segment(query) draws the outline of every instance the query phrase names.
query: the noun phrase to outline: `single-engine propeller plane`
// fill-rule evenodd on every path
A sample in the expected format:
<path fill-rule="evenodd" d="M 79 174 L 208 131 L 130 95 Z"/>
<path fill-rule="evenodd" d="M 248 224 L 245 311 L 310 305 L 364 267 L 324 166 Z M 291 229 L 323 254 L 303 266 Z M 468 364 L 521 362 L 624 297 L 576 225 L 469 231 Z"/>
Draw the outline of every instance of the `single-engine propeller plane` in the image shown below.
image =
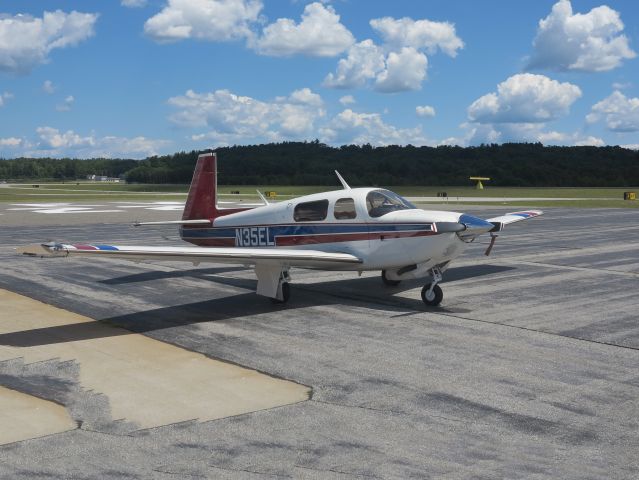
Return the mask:
<path fill-rule="evenodd" d="M 380 188 L 351 188 L 336 171 L 343 188 L 335 191 L 313 194 L 271 204 L 262 196 L 264 205 L 250 208 L 219 208 L 217 202 L 217 182 L 216 153 L 207 153 L 199 156 L 181 221 L 147 222 L 137 225 L 177 224 L 182 239 L 197 246 L 135 246 L 45 243 L 18 248 L 19 253 L 32 256 L 71 256 L 157 260 L 245 264 L 254 267 L 257 278 L 257 293 L 282 303 L 289 300 L 290 268 L 295 267 L 331 270 L 369 271 L 380 270 L 382 281 L 387 285 L 398 285 L 402 280 L 424 278 L 426 282 L 421 293 L 422 300 L 429 306 L 439 305 L 444 295 L 439 285 L 443 271 L 480 235 L 489 233 L 492 238 L 486 254 L 490 254 L 496 235 L 505 225 L 541 215 L 541 211 L 534 210 L 511 213 L 486 220 L 462 213 L 424 210 L 418 208 L 396 193 Z"/>

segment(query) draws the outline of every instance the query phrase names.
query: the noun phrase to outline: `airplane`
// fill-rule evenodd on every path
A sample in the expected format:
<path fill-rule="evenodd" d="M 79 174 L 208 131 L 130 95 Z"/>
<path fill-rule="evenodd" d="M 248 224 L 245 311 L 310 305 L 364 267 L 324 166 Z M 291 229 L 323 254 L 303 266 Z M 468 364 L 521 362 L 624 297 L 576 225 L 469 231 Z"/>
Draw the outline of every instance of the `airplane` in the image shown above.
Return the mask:
<path fill-rule="evenodd" d="M 439 284 L 451 262 L 463 253 L 467 245 L 483 234 L 491 234 L 491 240 L 485 254 L 489 256 L 498 233 L 505 225 L 542 215 L 543 211 L 533 210 L 510 213 L 485 220 L 468 214 L 446 211 L 421 210 L 397 193 L 381 188 L 351 188 L 336 170 L 342 189 L 271 203 L 258 191 L 264 205 L 238 208 L 220 208 L 217 201 L 217 153 L 199 154 L 181 221 L 143 222 L 135 225 L 178 225 L 181 239 L 196 246 L 135 246 L 47 243 L 29 245 L 17 249 L 19 253 L 30 256 L 126 258 L 133 261 L 154 260 L 225 263 L 241 264 L 253 267 L 257 278 L 256 294 L 271 298 L 274 303 L 286 303 L 290 297 L 290 268 L 295 267 L 359 272 L 381 270 L 381 279 L 385 285 L 394 286 L 407 279 L 426 279 L 420 295 L 426 306 L 438 306 L 444 297 Z"/>

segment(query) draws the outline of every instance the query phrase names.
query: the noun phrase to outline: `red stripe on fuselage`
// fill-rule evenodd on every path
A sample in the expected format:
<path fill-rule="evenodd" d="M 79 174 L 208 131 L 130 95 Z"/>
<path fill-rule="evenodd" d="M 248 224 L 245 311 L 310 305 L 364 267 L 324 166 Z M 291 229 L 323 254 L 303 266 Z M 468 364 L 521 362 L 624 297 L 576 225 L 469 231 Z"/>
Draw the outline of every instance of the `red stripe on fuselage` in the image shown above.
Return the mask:
<path fill-rule="evenodd" d="M 380 232 L 358 233 L 333 234 L 315 235 L 283 236 L 277 236 L 275 239 L 277 246 L 288 246 L 313 244 L 334 243 L 350 241 L 384 240 L 435 235 L 437 232 L 423 231 L 407 231 L 405 232 Z"/>

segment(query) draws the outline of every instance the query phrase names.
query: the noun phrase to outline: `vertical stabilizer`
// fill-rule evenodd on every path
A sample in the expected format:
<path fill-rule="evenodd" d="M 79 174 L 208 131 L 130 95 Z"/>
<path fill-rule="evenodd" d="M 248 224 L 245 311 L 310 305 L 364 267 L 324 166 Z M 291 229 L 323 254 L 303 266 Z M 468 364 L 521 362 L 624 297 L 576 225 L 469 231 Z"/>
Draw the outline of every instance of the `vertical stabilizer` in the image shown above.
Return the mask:
<path fill-rule="evenodd" d="M 199 154 L 182 218 L 182 220 L 211 219 L 217 217 L 217 174 L 216 167 L 217 161 L 215 153 L 208 153 L 204 154 Z"/>
<path fill-rule="evenodd" d="M 217 160 L 216 153 L 199 154 L 193 176 L 187 199 L 181 220 L 200 220 L 204 219 L 213 221 L 215 218 L 251 209 L 249 208 L 227 208 L 219 209 L 217 205 Z"/>

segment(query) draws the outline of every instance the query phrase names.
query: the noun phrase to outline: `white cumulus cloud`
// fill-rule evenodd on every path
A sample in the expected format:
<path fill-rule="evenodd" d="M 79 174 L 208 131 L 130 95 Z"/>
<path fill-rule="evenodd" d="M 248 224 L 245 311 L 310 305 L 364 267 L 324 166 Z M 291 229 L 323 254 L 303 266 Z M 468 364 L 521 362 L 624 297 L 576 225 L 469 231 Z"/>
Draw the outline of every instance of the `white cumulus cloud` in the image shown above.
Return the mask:
<path fill-rule="evenodd" d="M 72 95 L 68 95 L 64 100 L 63 102 L 57 105 L 56 106 L 56 110 L 61 112 L 65 112 L 71 110 L 72 107 L 75 100 L 75 99 Z"/>
<path fill-rule="evenodd" d="M 629 82 L 613 82 L 612 84 L 612 88 L 615 90 L 623 90 L 631 87 L 633 83 Z"/>
<path fill-rule="evenodd" d="M 463 48 L 464 43 L 456 34 L 455 26 L 448 22 L 435 22 L 425 19 L 415 21 L 408 17 L 397 19 L 389 17 L 370 20 L 370 24 L 380 35 L 386 44 L 395 48 L 410 47 L 417 49 L 425 49 L 428 54 L 434 54 L 438 49 L 450 56 L 455 57 L 459 49 Z"/>
<path fill-rule="evenodd" d="M 400 145 L 410 144 L 418 146 L 434 144 L 426 138 L 419 127 L 411 129 L 401 129 L 389 124 L 385 123 L 379 113 L 359 113 L 346 109 L 337 115 L 324 127 L 320 129 L 320 138 L 327 143 L 336 144 L 369 144 L 378 146 L 391 145 L 395 144 Z"/>
<path fill-rule="evenodd" d="M 618 132 L 635 132 L 639 131 L 639 97 L 629 98 L 619 91 L 614 91 L 611 95 L 592 106 L 591 112 L 586 118 L 589 123 L 593 123 L 601 120 L 605 121 L 606 127 L 610 130 Z"/>
<path fill-rule="evenodd" d="M 354 45 L 349 49 L 347 57 L 339 60 L 336 73 L 329 73 L 324 82 L 325 86 L 336 88 L 352 88 L 364 86 L 367 81 L 376 77 L 385 67 L 385 55 L 382 49 L 376 45 L 372 40 L 368 39 Z"/>
<path fill-rule="evenodd" d="M 40 145 L 46 149 L 55 149 L 85 146 L 91 146 L 95 145 L 95 140 L 92 136 L 82 137 L 71 130 L 62 133 L 57 129 L 50 127 L 38 127 L 36 131 L 40 139 Z"/>
<path fill-rule="evenodd" d="M 378 32 L 384 43 L 377 45 L 373 40 L 367 39 L 353 45 L 348 49 L 346 57 L 339 60 L 335 73 L 329 73 L 324 80 L 324 86 L 334 88 L 353 88 L 369 86 L 378 91 L 388 93 L 419 90 L 427 75 L 428 55 L 441 51 L 452 57 L 456 56 L 459 49 L 463 48 L 463 42 L 456 34 L 454 25 L 447 22 L 434 22 L 425 19 L 416 21 L 407 17 L 399 19 L 385 17 L 369 21 L 371 26 Z"/>
<path fill-rule="evenodd" d="M 252 141 L 280 141 L 286 139 L 297 139 L 311 137 L 314 131 L 314 125 L 317 120 L 325 115 L 322 105 L 321 97 L 307 88 L 293 91 L 288 97 L 279 97 L 270 102 L 261 101 L 250 97 L 237 95 L 227 90 L 219 90 L 208 93 L 199 93 L 189 90 L 183 95 L 170 98 L 167 103 L 178 110 L 169 118 L 176 124 L 186 127 L 207 127 L 211 129 L 208 133 L 194 135 L 195 140 L 213 140 L 219 144 Z"/>
<path fill-rule="evenodd" d="M 417 116 L 422 117 L 430 118 L 435 116 L 436 114 L 435 109 L 431 106 L 426 105 L 424 106 L 417 106 L 416 108 L 416 112 Z"/>
<path fill-rule="evenodd" d="M 346 95 L 341 97 L 340 96 L 339 103 L 343 105 L 345 105 L 343 106 L 350 105 L 356 103 L 356 102 L 355 98 L 351 95 Z"/>
<path fill-rule="evenodd" d="M 426 76 L 426 72 L 428 60 L 425 54 L 418 52 L 414 47 L 402 47 L 400 51 L 396 52 L 390 52 L 386 59 L 386 67 L 377 75 L 374 87 L 377 91 L 389 93 L 413 90 L 420 90 L 422 82 Z"/>
<path fill-rule="evenodd" d="M 147 2 L 147 0 L 121 0 L 121 5 L 125 7 L 132 8 L 140 8 L 146 6 Z"/>
<path fill-rule="evenodd" d="M 299 54 L 311 56 L 329 57 L 337 55 L 349 48 L 355 41 L 351 33 L 340 21 L 340 17 L 331 6 L 325 6 L 318 2 L 306 5 L 300 23 L 296 24 L 294 20 L 286 18 L 281 18 L 264 28 L 261 37 L 255 41 L 254 47 L 260 54 L 276 56 L 287 56 Z"/>
<path fill-rule="evenodd" d="M 569 112 L 570 106 L 583 94 L 577 86 L 567 82 L 561 83 L 545 76 L 525 73 L 514 75 L 498 85 L 497 91 L 484 95 L 471 104 L 468 110 L 468 116 L 471 121 L 482 123 L 527 123 L 546 122 L 565 115 Z"/>
<path fill-rule="evenodd" d="M 605 142 L 600 138 L 589 135 L 585 135 L 580 132 L 569 133 L 553 131 L 540 131 L 523 140 L 534 141 L 538 141 L 546 145 L 558 145 L 581 146 L 604 146 Z"/>
<path fill-rule="evenodd" d="M 42 86 L 42 89 L 45 93 L 49 94 L 53 94 L 55 92 L 56 88 L 52 81 L 50 80 L 45 80 Z"/>
<path fill-rule="evenodd" d="M 292 104 L 306 105 L 318 107 L 322 106 L 323 102 L 320 95 L 313 92 L 308 88 L 303 88 L 294 91 L 288 98 L 282 98 L 278 97 L 277 100 L 280 102 L 288 102 Z"/>
<path fill-rule="evenodd" d="M 9 92 L 4 92 L 0 94 L 0 107 L 4 106 L 6 100 L 12 99 L 13 98 L 13 94 Z"/>
<path fill-rule="evenodd" d="M 359 113 L 347 108 L 333 117 L 327 117 L 321 97 L 306 87 L 268 101 L 235 94 L 227 90 L 218 90 L 207 93 L 198 93 L 191 90 L 182 95 L 170 98 L 167 102 L 176 110 L 169 120 L 182 127 L 201 130 L 189 137 L 194 141 L 217 145 L 242 144 L 292 140 L 298 141 L 318 139 L 331 144 L 366 144 L 380 145 L 397 144 L 429 145 L 436 144 L 425 136 L 420 127 L 412 128 L 399 128 L 385 122 L 380 113 Z"/>
<path fill-rule="evenodd" d="M 620 66 L 623 60 L 633 58 L 637 55 L 629 46 L 628 38 L 623 33 L 624 25 L 618 12 L 605 5 L 594 8 L 586 14 L 573 13 L 570 0 L 561 0 L 554 5 L 550 14 L 540 21 L 536 37 L 533 42 L 534 50 L 529 63 L 529 69 L 573 70 L 591 72 L 607 71 Z"/>
<path fill-rule="evenodd" d="M 23 143 L 23 139 L 15 137 L 10 137 L 6 138 L 0 138 L 0 146 L 2 147 L 6 147 L 15 148 L 21 146 Z"/>
<path fill-rule="evenodd" d="M 16 73 L 28 73 L 36 66 L 47 62 L 50 52 L 57 48 L 63 48 L 76 45 L 90 37 L 94 34 L 94 26 L 99 14 L 82 13 L 74 11 L 67 13 L 58 10 L 54 12 L 44 12 L 42 18 L 22 14 L 14 15 L 0 15 L 0 71 Z"/>
<path fill-rule="evenodd" d="M 171 141 L 151 139 L 141 136 L 130 138 L 126 137 L 110 136 L 99 137 L 93 133 L 83 136 L 70 129 L 64 132 L 52 127 L 44 126 L 36 129 L 37 139 L 33 142 L 21 140 L 27 150 L 23 151 L 25 155 L 43 157 L 41 156 L 88 158 L 103 157 L 107 158 L 116 157 L 139 158 L 160 154 L 170 146 Z"/>
<path fill-rule="evenodd" d="M 462 137 L 448 139 L 447 144 L 455 144 L 464 146 L 473 145 L 512 142 L 529 142 L 533 143 L 540 142 L 546 145 L 589 146 L 602 146 L 606 143 L 600 138 L 584 134 L 579 131 L 566 133 L 547 129 L 545 123 L 518 123 L 484 124 L 468 123 L 462 125 L 466 132 Z"/>
<path fill-rule="evenodd" d="M 251 24 L 256 22 L 263 7 L 261 0 L 169 0 L 165 8 L 145 22 L 144 29 L 145 34 L 159 42 L 170 42 L 188 39 L 194 39 L 216 41 L 228 41 L 252 37 Z"/>

